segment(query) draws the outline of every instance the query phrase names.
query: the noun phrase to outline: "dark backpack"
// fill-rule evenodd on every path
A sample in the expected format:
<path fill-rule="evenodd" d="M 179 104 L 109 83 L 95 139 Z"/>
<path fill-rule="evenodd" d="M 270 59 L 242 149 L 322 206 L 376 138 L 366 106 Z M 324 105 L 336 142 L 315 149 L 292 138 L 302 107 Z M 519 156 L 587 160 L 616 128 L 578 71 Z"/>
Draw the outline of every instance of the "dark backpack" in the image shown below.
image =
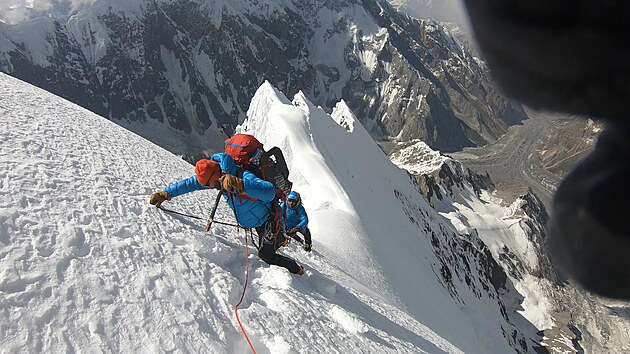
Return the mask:
<path fill-rule="evenodd" d="M 289 171 L 284 157 L 282 152 L 279 147 L 274 147 L 268 151 L 264 151 L 263 146 L 254 136 L 246 134 L 236 134 L 225 141 L 225 152 L 233 158 L 237 165 L 253 173 L 260 178 L 271 182 L 276 186 L 280 199 L 284 199 L 290 192 L 292 187 L 292 182 L 289 181 Z"/>

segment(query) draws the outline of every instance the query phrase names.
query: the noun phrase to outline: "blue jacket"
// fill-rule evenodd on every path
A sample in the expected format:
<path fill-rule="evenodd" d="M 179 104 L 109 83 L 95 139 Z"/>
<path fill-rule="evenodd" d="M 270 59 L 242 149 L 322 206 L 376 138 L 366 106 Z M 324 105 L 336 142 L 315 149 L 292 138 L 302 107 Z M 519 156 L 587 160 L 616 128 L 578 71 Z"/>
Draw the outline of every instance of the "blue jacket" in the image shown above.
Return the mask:
<path fill-rule="evenodd" d="M 239 195 L 233 192 L 230 193 L 224 192 L 224 197 L 230 207 L 235 213 L 239 224 L 247 228 L 254 228 L 263 225 L 268 218 L 272 209 L 272 202 L 275 198 L 276 192 L 276 187 L 270 182 L 259 178 L 249 171 L 245 170 L 237 173 L 238 178 L 242 178 L 246 195 Z M 248 197 L 256 199 L 254 200 L 248 199 Z"/>
<path fill-rule="evenodd" d="M 305 229 L 308 225 L 308 217 L 306 212 L 304 208 L 301 204 L 294 208 L 289 207 L 287 203 L 283 202 L 280 207 L 280 209 L 286 212 L 286 217 L 287 229 L 293 228 L 293 227 L 297 226 L 302 229 Z"/>
<path fill-rule="evenodd" d="M 275 186 L 270 182 L 261 179 L 257 177 L 252 173 L 246 170 L 240 171 L 238 167 L 230 156 L 224 153 L 217 153 L 210 158 L 219 163 L 223 172 L 242 178 L 246 195 L 240 195 L 224 192 L 224 198 L 236 215 L 239 224 L 246 228 L 254 228 L 262 225 L 268 218 L 276 192 Z M 164 191 L 173 197 L 194 191 L 208 189 L 197 181 L 196 175 L 175 183 L 165 188 Z"/>

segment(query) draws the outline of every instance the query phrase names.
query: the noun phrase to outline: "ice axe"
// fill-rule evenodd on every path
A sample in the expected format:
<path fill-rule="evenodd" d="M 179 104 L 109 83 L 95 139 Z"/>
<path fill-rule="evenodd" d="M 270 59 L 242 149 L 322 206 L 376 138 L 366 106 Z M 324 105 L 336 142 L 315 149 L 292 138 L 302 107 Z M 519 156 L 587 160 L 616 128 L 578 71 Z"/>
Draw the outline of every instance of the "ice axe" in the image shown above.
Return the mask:
<path fill-rule="evenodd" d="M 217 193 L 217 194 L 214 205 L 212 209 L 211 213 L 206 225 L 205 230 L 207 232 L 209 232 L 212 225 L 214 216 L 218 207 L 218 205 L 223 194 L 222 190 Z"/>

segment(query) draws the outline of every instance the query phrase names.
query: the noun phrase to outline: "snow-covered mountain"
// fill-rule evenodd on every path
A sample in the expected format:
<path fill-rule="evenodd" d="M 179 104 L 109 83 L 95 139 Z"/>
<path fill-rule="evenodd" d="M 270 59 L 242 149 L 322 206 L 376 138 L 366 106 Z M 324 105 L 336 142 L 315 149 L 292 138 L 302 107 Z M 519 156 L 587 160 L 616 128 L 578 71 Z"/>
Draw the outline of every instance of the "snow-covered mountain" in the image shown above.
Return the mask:
<path fill-rule="evenodd" d="M 416 352 L 483 353 L 532 352 L 541 344 L 536 327 L 518 312 L 523 298 L 476 233 L 460 233 L 449 220 L 431 207 L 408 174 L 391 163 L 342 100 L 329 115 L 298 93 L 292 101 L 265 82 L 252 99 L 243 131 L 254 132 L 268 146 L 280 146 L 285 152 L 295 189 L 301 193 L 311 221 L 315 251 L 309 255 L 293 244 L 281 250 L 305 265 L 308 275 L 300 277 L 261 262 L 247 243 L 244 233 L 228 226 L 215 225 L 209 234 L 203 232 L 204 221 L 165 213 L 147 204 L 148 194 L 193 173 L 193 168 L 178 157 L 100 117 L 62 99 L 0 73 L 0 120 L 5 129 L 0 130 L 0 201 L 0 295 L 2 348 L 8 352 L 137 351 L 240 352 L 248 348 L 232 310 L 245 286 L 246 268 L 249 278 L 239 317 L 257 352 L 290 353 L 329 352 Z M 204 218 L 215 196 L 214 191 L 190 193 L 167 202 L 168 208 Z M 215 219 L 231 221 L 230 211 L 224 204 Z"/>
<path fill-rule="evenodd" d="M 431 206 L 450 221 L 460 234 L 470 234 L 480 238 L 503 269 L 518 291 L 524 298 L 519 311 L 544 334 L 543 344 L 551 353 L 627 353 L 630 349 L 628 345 L 630 337 L 629 307 L 628 303 L 598 298 L 574 286 L 558 275 L 545 250 L 547 214 L 542 202 L 531 191 L 507 205 L 493 194 L 492 182 L 487 175 L 478 175 L 450 158 L 430 149 L 423 141 L 410 141 L 395 148 L 391 158 L 394 163 L 410 172 Z"/>
<path fill-rule="evenodd" d="M 434 209 L 450 220 L 460 234 L 475 234 L 487 245 L 494 259 L 498 260 L 521 293 L 531 295 L 542 294 L 543 299 L 534 299 L 528 295 L 528 301 L 523 304 L 525 314 L 530 312 L 527 305 L 532 304 L 549 307 L 543 291 L 535 291 L 538 282 L 547 282 L 544 287 L 552 287 L 562 282 L 550 261 L 544 248 L 548 215 L 541 201 L 532 192 L 522 196 L 506 207 L 490 193 L 494 188 L 489 177 L 476 174 L 458 162 L 431 150 L 425 143 L 418 141 L 410 143 L 392 155 L 392 160 L 398 165 L 414 174 L 420 189 Z M 527 317 L 540 328 L 547 328 L 551 326 L 551 319 L 534 318 L 542 314 L 551 315 L 551 308 L 530 311 L 534 316 Z M 416 155 L 422 157 L 424 161 L 415 160 Z"/>
<path fill-rule="evenodd" d="M 435 149 L 451 151 L 492 141 L 505 132 L 507 126 L 526 118 L 522 109 L 499 94 L 490 80 L 486 66 L 469 52 L 445 26 L 434 20 L 417 20 L 394 10 L 388 3 L 379 0 L 303 1 L 265 0 L 261 1 L 101 0 L 84 8 L 66 22 L 43 18 L 14 25 L 0 24 L 0 70 L 66 98 L 92 111 L 109 118 L 173 152 L 195 154 L 204 149 L 216 150 L 221 147 L 208 144 L 223 135 L 218 128 L 226 124 L 232 128 L 245 119 L 250 97 L 267 80 L 289 97 L 300 91 L 312 102 L 330 112 L 341 98 L 355 112 L 372 136 L 378 139 L 422 139 Z"/>

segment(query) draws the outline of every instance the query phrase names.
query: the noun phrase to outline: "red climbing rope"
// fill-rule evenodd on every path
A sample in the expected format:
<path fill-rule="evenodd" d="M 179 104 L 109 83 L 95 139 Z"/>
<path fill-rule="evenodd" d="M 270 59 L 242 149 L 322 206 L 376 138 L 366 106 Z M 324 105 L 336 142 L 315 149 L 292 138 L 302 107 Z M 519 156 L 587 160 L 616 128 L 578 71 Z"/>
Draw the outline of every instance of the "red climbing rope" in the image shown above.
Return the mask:
<path fill-rule="evenodd" d="M 244 297 L 248 282 L 248 262 L 249 258 L 248 253 L 248 243 L 247 230 L 245 230 L 246 252 L 246 260 L 245 264 L 246 268 L 245 284 L 239 302 L 235 305 L 234 310 L 238 324 L 250 347 L 252 351 L 252 353 L 257 354 L 238 316 L 238 307 L 242 302 Z M 251 232 L 253 231 L 249 230 L 251 234 Z"/>

